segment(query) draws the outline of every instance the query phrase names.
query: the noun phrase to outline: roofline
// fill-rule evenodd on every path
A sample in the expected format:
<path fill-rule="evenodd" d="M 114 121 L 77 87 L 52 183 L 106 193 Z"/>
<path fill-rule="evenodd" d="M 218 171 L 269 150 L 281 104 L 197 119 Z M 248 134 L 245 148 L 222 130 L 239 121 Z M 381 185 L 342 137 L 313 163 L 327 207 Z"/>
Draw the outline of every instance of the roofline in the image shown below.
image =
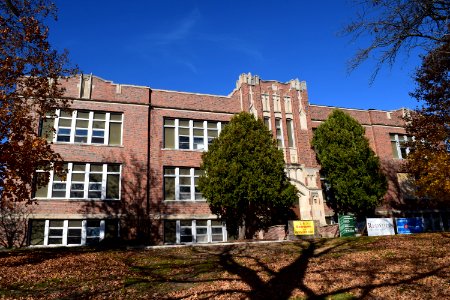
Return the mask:
<path fill-rule="evenodd" d="M 334 106 L 322 105 L 314 104 L 310 104 L 310 106 L 322 107 L 339 109 L 350 110 L 367 112 L 370 111 L 389 112 L 393 112 L 405 109 L 410 110 L 409 108 L 402 107 L 397 109 L 391 110 L 372 109 L 368 109 L 350 108 L 340 107 Z"/>
<path fill-rule="evenodd" d="M 280 80 L 273 80 L 261 79 L 260 77 L 260 81 L 263 82 L 273 82 L 287 85 L 288 84 L 293 80 L 296 80 L 296 79 L 292 79 L 286 82 L 278 81 Z M 301 83 L 302 81 L 297 78 L 298 81 L 299 80 Z"/>
<path fill-rule="evenodd" d="M 114 81 L 105 79 L 96 75 L 92 74 L 93 73 L 89 74 L 88 74 L 81 73 L 76 75 L 89 75 L 96 78 L 101 80 L 107 83 L 114 85 L 119 85 L 123 87 L 124 86 L 140 88 L 151 89 L 149 86 L 136 85 L 130 84 L 115 83 Z"/>
<path fill-rule="evenodd" d="M 157 89 L 152 89 L 152 91 L 168 92 L 172 93 L 185 94 L 195 95 L 204 96 L 217 97 L 230 99 L 231 97 L 228 95 L 229 96 L 221 95 L 207 94 L 191 92 L 177 91 L 173 90 Z"/>

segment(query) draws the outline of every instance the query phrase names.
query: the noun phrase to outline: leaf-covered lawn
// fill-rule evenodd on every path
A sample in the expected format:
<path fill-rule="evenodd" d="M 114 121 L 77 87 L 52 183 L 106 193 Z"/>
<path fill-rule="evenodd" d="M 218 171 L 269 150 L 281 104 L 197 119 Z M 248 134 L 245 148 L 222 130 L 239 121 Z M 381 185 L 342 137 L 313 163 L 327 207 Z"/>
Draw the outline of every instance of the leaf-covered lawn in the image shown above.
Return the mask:
<path fill-rule="evenodd" d="M 437 233 L 406 236 L 346 238 L 308 242 L 295 242 L 170 248 L 145 250 L 96 250 L 85 248 L 32 249 L 9 251 L 0 251 L 0 298 L 91 299 L 190 299 L 205 298 L 228 299 L 357 299 L 444 299 L 450 295 L 450 233 Z"/>

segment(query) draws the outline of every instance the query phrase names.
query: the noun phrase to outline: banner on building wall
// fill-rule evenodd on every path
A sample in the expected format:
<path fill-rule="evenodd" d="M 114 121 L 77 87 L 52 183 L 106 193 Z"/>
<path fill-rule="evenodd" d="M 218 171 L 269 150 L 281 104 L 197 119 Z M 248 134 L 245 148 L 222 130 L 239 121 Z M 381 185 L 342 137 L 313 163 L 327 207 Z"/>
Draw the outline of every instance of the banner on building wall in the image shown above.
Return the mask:
<path fill-rule="evenodd" d="M 395 235 L 394 223 L 392 218 L 367 218 L 366 220 L 367 224 L 367 228 L 368 236 L 378 236 L 391 235 Z"/>
<path fill-rule="evenodd" d="M 346 237 L 355 236 L 356 232 L 356 221 L 354 216 L 350 215 L 339 215 L 338 218 L 339 228 L 339 232 L 341 237 Z"/>
<path fill-rule="evenodd" d="M 314 235 L 314 221 L 310 220 L 311 221 L 293 221 L 294 233 L 294 235 Z"/>
<path fill-rule="evenodd" d="M 415 217 L 413 218 L 396 218 L 396 222 L 397 232 L 399 234 L 405 234 L 420 233 L 424 232 L 424 230 L 423 221 L 421 217 Z"/>

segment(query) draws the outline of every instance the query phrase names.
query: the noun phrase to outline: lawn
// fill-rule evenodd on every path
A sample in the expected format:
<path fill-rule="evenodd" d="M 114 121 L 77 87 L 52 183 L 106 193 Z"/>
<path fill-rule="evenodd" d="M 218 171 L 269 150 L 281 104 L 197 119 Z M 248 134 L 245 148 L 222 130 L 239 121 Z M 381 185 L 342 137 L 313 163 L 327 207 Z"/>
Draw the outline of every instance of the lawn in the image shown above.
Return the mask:
<path fill-rule="evenodd" d="M 200 299 L 210 298 L 221 299 L 422 299 L 446 299 L 450 294 L 450 233 L 436 233 L 402 236 L 323 239 L 310 242 L 286 242 L 280 243 L 185 247 L 143 250 L 103 250 L 88 248 L 31 249 L 8 251 L 0 251 L 0 299 L 16 298 L 75 299 Z"/>

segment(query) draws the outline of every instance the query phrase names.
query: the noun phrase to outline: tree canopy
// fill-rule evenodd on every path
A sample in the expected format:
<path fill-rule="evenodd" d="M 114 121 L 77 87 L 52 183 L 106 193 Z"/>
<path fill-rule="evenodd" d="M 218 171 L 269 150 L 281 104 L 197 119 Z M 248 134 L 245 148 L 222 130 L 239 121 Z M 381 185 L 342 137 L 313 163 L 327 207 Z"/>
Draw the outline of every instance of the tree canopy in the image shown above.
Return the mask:
<path fill-rule="evenodd" d="M 237 233 L 239 226 L 243 226 L 245 230 L 245 238 L 252 238 L 256 231 L 286 220 L 291 212 L 291 208 L 298 199 L 297 190 L 289 181 L 286 175 L 284 157 L 282 151 L 278 149 L 271 133 L 261 120 L 257 120 L 250 113 L 242 112 L 232 118 L 229 124 L 225 126 L 220 135 L 209 147 L 208 151 L 203 154 L 201 167 L 205 173 L 199 180 L 199 188 L 206 199 L 213 213 L 226 222 L 228 231 L 233 234 Z"/>
<path fill-rule="evenodd" d="M 415 77 L 417 88 L 411 95 L 419 101 L 421 107 L 417 108 L 408 121 L 407 128 L 408 134 L 414 137 L 414 141 L 410 143 L 411 151 L 406 164 L 408 172 L 413 176 L 417 191 L 417 196 L 447 201 L 450 197 L 450 180 L 449 136 L 450 94 L 449 89 L 450 41 L 450 1 L 446 0 L 363 0 L 356 20 L 347 26 L 344 31 L 353 35 L 356 39 L 365 36 L 369 37 L 370 44 L 359 51 L 351 61 L 350 68 L 352 69 L 358 66 L 370 56 L 375 56 L 378 62 L 373 78 L 384 63 L 392 65 L 400 51 L 410 51 L 417 48 L 423 51 L 422 64 L 418 70 Z"/>
<path fill-rule="evenodd" d="M 0 2 L 0 80 L 0 199 L 12 201 L 31 201 L 30 184 L 33 178 L 33 174 L 36 169 L 46 169 L 51 168 L 49 162 L 60 161 L 60 156 L 54 152 L 45 139 L 38 136 L 38 120 L 57 107 L 66 109 L 69 105 L 69 101 L 62 98 L 64 91 L 58 84 L 62 77 L 74 74 L 76 70 L 68 66 L 67 52 L 59 53 L 52 49 L 48 41 L 48 28 L 44 22 L 49 17 L 56 17 L 56 9 L 53 4 L 45 0 L 10 0 Z M 39 181 L 47 181 L 46 177 L 41 177 Z"/>
<path fill-rule="evenodd" d="M 450 14 L 450 1 L 446 0 L 363 0 L 358 2 L 358 13 L 352 22 L 344 28 L 344 32 L 353 36 L 354 40 L 358 39 L 363 40 L 363 37 L 369 41 L 369 44 L 359 49 L 356 54 L 350 62 L 349 68 L 352 70 L 357 67 L 363 62 L 370 57 L 376 59 L 378 63 L 374 71 L 372 78 L 373 80 L 380 68 L 385 64 L 392 65 L 395 61 L 397 56 L 400 51 L 404 51 L 408 53 L 412 50 L 418 48 L 429 52 L 444 41 L 449 33 L 448 25 Z"/>
<path fill-rule="evenodd" d="M 380 170 L 380 164 L 378 159 L 369 145 L 369 142 L 364 135 L 365 131 L 363 127 L 353 118 L 345 112 L 338 110 L 334 110 L 327 120 L 320 125 L 315 132 L 312 142 L 314 148 L 319 162 L 321 166 L 321 172 L 326 178 L 327 189 L 329 198 L 328 202 L 336 213 L 354 213 L 360 216 L 373 211 L 387 191 L 387 183 L 385 175 Z"/>
<path fill-rule="evenodd" d="M 408 134 L 416 138 L 410 143 L 411 151 L 407 160 L 407 169 L 413 175 L 417 189 L 417 196 L 435 199 L 435 204 L 450 201 L 450 35 L 448 35 L 444 43 L 432 51 L 423 58 L 423 63 L 416 75 L 417 88 L 412 94 L 417 100 L 422 102 L 423 106 L 414 113 L 407 128 Z"/>

